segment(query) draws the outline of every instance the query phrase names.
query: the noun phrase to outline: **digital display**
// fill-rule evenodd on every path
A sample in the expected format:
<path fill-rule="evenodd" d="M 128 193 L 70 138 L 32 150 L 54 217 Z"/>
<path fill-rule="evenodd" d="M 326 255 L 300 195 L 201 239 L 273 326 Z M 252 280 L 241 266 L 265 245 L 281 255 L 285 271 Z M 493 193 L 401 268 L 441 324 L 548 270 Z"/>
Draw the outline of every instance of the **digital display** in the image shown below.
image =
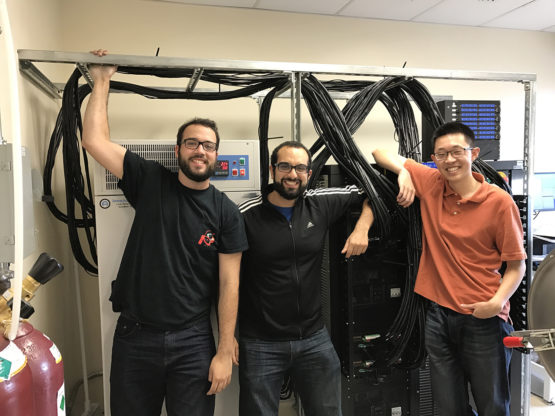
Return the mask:
<path fill-rule="evenodd" d="M 229 176 L 229 160 L 217 160 L 216 163 L 215 168 L 215 172 L 214 176 L 220 177 L 225 176 Z"/>
<path fill-rule="evenodd" d="M 215 165 L 214 173 L 211 179 L 218 181 L 249 181 L 249 172 L 248 155 L 240 154 L 226 154 L 224 155 L 219 155 Z"/>

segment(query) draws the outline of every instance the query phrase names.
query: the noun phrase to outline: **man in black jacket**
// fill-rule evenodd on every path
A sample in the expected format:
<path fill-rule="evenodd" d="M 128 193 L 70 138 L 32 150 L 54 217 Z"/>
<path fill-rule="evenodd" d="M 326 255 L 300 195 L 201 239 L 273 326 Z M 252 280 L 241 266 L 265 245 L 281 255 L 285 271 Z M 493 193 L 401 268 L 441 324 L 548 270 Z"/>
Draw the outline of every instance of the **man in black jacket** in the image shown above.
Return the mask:
<path fill-rule="evenodd" d="M 239 316 L 240 384 L 240 416 L 278 416 L 280 390 L 286 371 L 290 374 L 307 416 L 341 416 L 340 364 L 321 316 L 320 285 L 320 270 L 323 246 L 328 228 L 352 206 L 363 205 L 362 214 L 342 251 L 347 257 L 365 252 L 368 244 L 368 231 L 373 221 L 373 213 L 356 186 L 305 191 L 311 173 L 310 166 L 311 158 L 308 150 L 299 142 L 284 142 L 272 152 L 270 169 L 274 182 L 260 197 L 244 202 L 240 207 L 245 223 L 250 249 L 243 254 Z"/>

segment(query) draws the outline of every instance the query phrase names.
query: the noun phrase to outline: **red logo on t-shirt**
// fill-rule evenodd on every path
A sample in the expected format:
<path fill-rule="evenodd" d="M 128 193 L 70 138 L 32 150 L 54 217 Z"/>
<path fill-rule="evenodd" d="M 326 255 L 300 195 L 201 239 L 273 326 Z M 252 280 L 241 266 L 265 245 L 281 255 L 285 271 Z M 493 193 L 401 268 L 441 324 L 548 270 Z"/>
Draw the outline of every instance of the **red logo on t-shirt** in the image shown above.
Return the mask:
<path fill-rule="evenodd" d="M 205 244 L 203 245 L 208 246 L 215 242 L 215 235 L 211 230 L 207 230 L 200 238 L 198 242 L 198 246 L 199 245 Z"/>

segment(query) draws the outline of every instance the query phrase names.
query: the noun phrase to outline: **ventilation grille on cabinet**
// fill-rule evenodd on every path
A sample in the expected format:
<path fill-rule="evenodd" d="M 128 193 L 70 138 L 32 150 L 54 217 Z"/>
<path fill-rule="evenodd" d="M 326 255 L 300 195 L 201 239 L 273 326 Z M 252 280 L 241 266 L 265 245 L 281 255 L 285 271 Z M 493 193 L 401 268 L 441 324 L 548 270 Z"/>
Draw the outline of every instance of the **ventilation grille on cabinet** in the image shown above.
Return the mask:
<path fill-rule="evenodd" d="M 122 146 L 131 151 L 148 160 L 156 161 L 173 172 L 178 172 L 178 163 L 174 151 L 175 144 L 154 144 L 150 143 L 140 144 L 128 144 L 122 143 Z M 118 178 L 107 170 L 105 170 L 105 190 L 118 190 Z"/>

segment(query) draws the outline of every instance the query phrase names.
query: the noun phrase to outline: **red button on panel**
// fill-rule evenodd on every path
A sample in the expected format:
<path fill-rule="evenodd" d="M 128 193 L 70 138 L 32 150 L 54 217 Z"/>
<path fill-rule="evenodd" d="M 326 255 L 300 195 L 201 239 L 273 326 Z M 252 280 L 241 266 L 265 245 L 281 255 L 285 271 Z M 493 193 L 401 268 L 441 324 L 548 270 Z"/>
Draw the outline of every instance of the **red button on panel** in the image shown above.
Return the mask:
<path fill-rule="evenodd" d="M 239 175 L 241 176 L 245 176 L 246 174 L 245 169 L 240 169 L 239 171 Z"/>
<path fill-rule="evenodd" d="M 238 169 L 232 169 L 232 176 L 238 176 Z"/>

